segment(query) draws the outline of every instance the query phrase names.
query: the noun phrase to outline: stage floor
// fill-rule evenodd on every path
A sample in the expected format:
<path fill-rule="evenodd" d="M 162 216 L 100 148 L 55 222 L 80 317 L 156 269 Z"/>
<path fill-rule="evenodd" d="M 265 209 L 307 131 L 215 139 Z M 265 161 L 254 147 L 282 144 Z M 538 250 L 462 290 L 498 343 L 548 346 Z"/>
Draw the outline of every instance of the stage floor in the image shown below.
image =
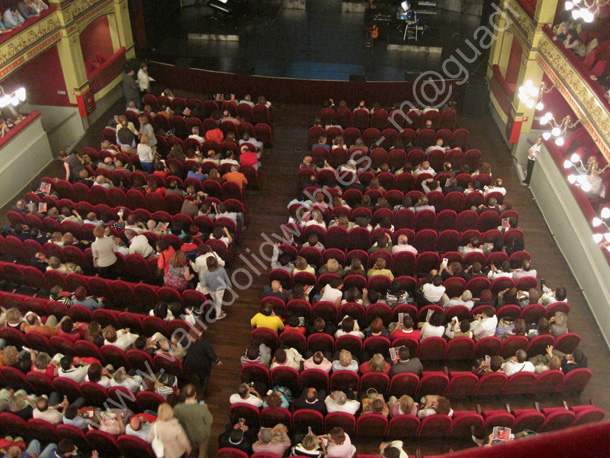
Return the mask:
<path fill-rule="evenodd" d="M 277 77 L 334 80 L 349 80 L 350 75 L 364 75 L 367 81 L 404 81 L 407 72 L 413 80 L 421 72 L 427 70 L 440 70 L 442 63 L 458 48 L 465 49 L 465 39 L 471 39 L 480 19 L 474 16 L 439 10 L 437 15 L 421 17 L 431 27 L 416 42 L 412 40 L 402 41 L 403 28 L 382 27 L 372 49 L 365 47 L 366 25 L 370 25 L 370 13 L 342 13 L 340 0 L 307 0 L 307 10 L 285 9 L 279 0 L 256 0 L 253 13 L 236 24 L 221 24 L 211 18 L 209 8 L 201 5 L 182 8 L 180 29 L 175 28 L 151 51 L 146 55 L 149 59 L 192 68 Z M 440 47 L 442 52 L 387 50 L 388 43 Z M 239 37 L 239 41 L 220 41 L 188 39 L 188 34 L 231 34 Z M 478 66 L 486 57 L 481 57 L 469 67 L 484 70 L 484 65 Z"/>

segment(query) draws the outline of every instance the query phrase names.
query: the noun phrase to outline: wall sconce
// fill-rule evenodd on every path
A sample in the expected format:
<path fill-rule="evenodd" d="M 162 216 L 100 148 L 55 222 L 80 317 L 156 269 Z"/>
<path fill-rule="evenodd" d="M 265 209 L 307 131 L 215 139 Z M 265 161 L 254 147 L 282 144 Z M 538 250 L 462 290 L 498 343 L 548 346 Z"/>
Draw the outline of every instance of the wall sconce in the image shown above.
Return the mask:
<path fill-rule="evenodd" d="M 555 137 L 555 144 L 558 146 L 563 146 L 565 142 L 565 137 L 567 130 L 572 128 L 578 125 L 581 121 L 580 119 L 573 123 L 571 123 L 571 116 L 567 115 L 563 119 L 560 123 L 557 123 L 553 116 L 551 112 L 547 112 L 541 119 L 539 123 L 543 125 L 550 124 L 551 130 L 543 133 L 542 135 L 545 140 L 549 140 L 551 137 Z"/>
<path fill-rule="evenodd" d="M 0 97 L 0 109 L 5 107 L 9 105 L 16 106 L 20 103 L 25 101 L 26 97 L 26 88 L 22 87 L 16 90 L 11 93 L 7 94 L 2 86 L 0 86 L 0 93 L 2 94 Z"/>

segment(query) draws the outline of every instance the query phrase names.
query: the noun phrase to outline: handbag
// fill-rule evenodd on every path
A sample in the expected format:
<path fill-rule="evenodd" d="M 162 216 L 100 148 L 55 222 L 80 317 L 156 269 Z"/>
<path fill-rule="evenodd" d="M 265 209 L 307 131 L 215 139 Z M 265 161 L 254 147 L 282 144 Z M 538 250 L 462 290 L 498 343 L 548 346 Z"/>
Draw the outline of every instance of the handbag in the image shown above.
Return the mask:
<path fill-rule="evenodd" d="M 157 458 L 163 458 L 164 456 L 164 445 L 160 438 L 157 435 L 156 430 L 157 422 L 155 422 L 153 426 L 154 437 L 152 443 L 151 442 L 151 447 Z"/>

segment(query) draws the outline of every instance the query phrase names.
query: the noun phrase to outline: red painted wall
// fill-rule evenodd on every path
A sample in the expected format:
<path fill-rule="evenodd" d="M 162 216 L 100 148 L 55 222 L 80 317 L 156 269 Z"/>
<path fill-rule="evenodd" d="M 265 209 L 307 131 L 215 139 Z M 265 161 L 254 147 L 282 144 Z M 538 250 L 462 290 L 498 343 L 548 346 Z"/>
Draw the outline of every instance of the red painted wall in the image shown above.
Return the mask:
<path fill-rule="evenodd" d="M 12 90 L 23 85 L 27 92 L 27 101 L 33 105 L 71 106 L 68 98 L 66 86 L 62 70 L 57 47 L 54 46 L 36 57 L 14 72 L 1 83 L 6 90 Z"/>
<path fill-rule="evenodd" d="M 79 37 L 84 60 L 96 61 L 95 52 L 100 52 L 106 59 L 114 53 L 110 32 L 108 20 L 108 16 L 103 16 L 96 19 L 85 28 Z"/>
<path fill-rule="evenodd" d="M 513 37 L 509 58 L 505 79 L 509 83 L 516 83 L 520 69 L 521 63 L 522 49 L 517 39 Z"/>

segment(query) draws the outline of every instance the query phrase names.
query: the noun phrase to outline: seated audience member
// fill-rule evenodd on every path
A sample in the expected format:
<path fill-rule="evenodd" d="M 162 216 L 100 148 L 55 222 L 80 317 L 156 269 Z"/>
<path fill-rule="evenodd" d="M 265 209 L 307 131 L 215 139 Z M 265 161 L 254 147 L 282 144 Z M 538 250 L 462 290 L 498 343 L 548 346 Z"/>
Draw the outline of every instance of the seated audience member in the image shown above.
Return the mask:
<path fill-rule="evenodd" d="M 60 362 L 60 366 L 58 372 L 58 376 L 61 377 L 68 378 L 80 384 L 84 381 L 89 369 L 88 365 L 83 364 L 79 358 L 74 358 L 71 356 L 66 355 L 61 358 Z M 79 364 L 79 367 L 75 367 L 73 363 Z"/>
<path fill-rule="evenodd" d="M 350 316 L 346 316 L 342 321 L 340 327 L 335 334 L 335 338 L 338 338 L 344 335 L 351 335 L 361 338 L 359 339 L 364 339 L 364 334 L 358 329 L 356 329 L 356 323 L 354 319 Z"/>
<path fill-rule="evenodd" d="M 110 387 L 122 387 L 126 388 L 133 393 L 137 393 L 139 391 L 142 384 L 142 376 L 138 375 L 127 375 L 125 368 L 119 368 L 113 375 L 113 377 L 110 382 Z"/>
<path fill-rule="evenodd" d="M 550 323 L 548 319 L 543 317 L 539 319 L 537 324 L 529 325 L 529 329 L 527 335 L 528 339 L 532 339 L 535 337 L 542 335 L 551 335 L 550 328 Z"/>
<path fill-rule="evenodd" d="M 445 336 L 449 339 L 460 337 L 466 337 L 471 338 L 474 336 L 470 330 L 470 322 L 466 319 L 465 319 L 458 323 L 457 317 L 453 317 L 455 318 L 449 323 L 447 325 L 445 332 Z"/>
<path fill-rule="evenodd" d="M 427 173 L 433 176 L 436 174 L 434 170 L 430 165 L 429 161 L 423 161 L 422 163 L 418 165 L 416 169 L 413 171 L 413 175 L 416 177 L 421 174 Z"/>
<path fill-rule="evenodd" d="M 458 247 L 458 251 L 464 256 L 469 253 L 474 252 L 478 252 L 483 253 L 483 251 L 480 247 L 480 241 L 478 237 L 473 237 L 467 245 Z"/>
<path fill-rule="evenodd" d="M 439 309 L 433 312 L 428 321 L 425 322 L 421 328 L 421 339 L 422 341 L 430 337 L 441 337 L 444 335 L 445 329 L 443 325 L 443 313 Z"/>
<path fill-rule="evenodd" d="M 276 389 L 272 391 L 266 396 L 265 396 L 263 404 L 263 408 L 270 407 L 281 407 L 287 409 L 290 407 L 289 397 L 287 396 L 284 388 L 280 389 Z"/>
<path fill-rule="evenodd" d="M 462 306 L 466 307 L 471 311 L 475 303 L 472 299 L 472 294 L 469 290 L 465 290 L 461 296 L 455 297 L 449 299 L 445 293 L 443 296 L 442 304 L 445 310 L 455 306 Z"/>
<path fill-rule="evenodd" d="M 342 412 L 347 413 L 351 415 L 355 415 L 360 408 L 360 402 L 356 400 L 352 399 L 348 399 L 346 394 L 341 391 L 333 391 L 330 395 L 326 397 L 325 401 L 326 409 L 328 413 L 337 412 Z"/>
<path fill-rule="evenodd" d="M 325 247 L 324 246 L 319 240 L 318 236 L 315 234 L 310 234 L 307 240 L 302 246 L 303 247 L 312 247 L 316 248 L 321 251 L 324 251 Z"/>
<path fill-rule="evenodd" d="M 479 340 L 485 337 L 490 337 L 495 335 L 496 328 L 498 323 L 498 319 L 492 306 L 488 306 L 483 309 L 481 313 L 475 315 L 475 320 L 471 324 L 471 329 L 473 333 L 474 340 Z"/>
<path fill-rule="evenodd" d="M 119 348 L 125 351 L 134 344 L 135 341 L 139 336 L 131 333 L 129 328 L 123 329 L 117 331 L 113 326 L 110 325 L 103 329 L 104 345 L 111 345 Z"/>
<path fill-rule="evenodd" d="M 253 363 L 258 363 L 268 367 L 271 361 L 271 349 L 262 343 L 258 345 L 253 344 L 246 350 L 245 354 L 241 357 L 241 361 L 242 365 Z"/>
<path fill-rule="evenodd" d="M 521 349 L 516 352 L 515 356 L 508 359 L 502 364 L 502 368 L 505 374 L 509 377 L 514 374 L 520 372 L 535 372 L 535 368 L 533 364 L 527 360 L 527 353 Z"/>
<path fill-rule="evenodd" d="M 392 282 L 386 293 L 386 303 L 392 308 L 398 305 L 406 304 L 414 302 L 413 300 L 403 286 L 401 282 L 395 279 Z"/>
<path fill-rule="evenodd" d="M 329 374 L 333 365 L 324 355 L 321 351 L 318 351 L 313 354 L 313 356 L 304 361 L 304 365 L 303 366 L 304 370 L 311 369 L 316 369 L 321 370 Z"/>
<path fill-rule="evenodd" d="M 321 443 L 321 439 L 310 431 L 308 434 L 303 437 L 302 441 L 291 449 L 290 456 L 302 456 L 310 458 L 324 458 L 324 451 Z"/>
<path fill-rule="evenodd" d="M 422 408 L 418 411 L 417 416 L 421 419 L 431 415 L 444 415 L 453 416 L 453 411 L 451 408 L 449 400 L 445 397 L 433 395 L 428 395 L 424 397 L 425 401 L 426 402 L 422 402 Z"/>
<path fill-rule="evenodd" d="M 300 397 L 294 400 L 293 404 L 295 410 L 302 409 L 310 409 L 315 410 L 323 414 L 327 413 L 326 412 L 326 406 L 324 402 L 327 393 L 323 390 L 319 391 L 314 388 L 308 388 L 304 389 Z"/>
<path fill-rule="evenodd" d="M 425 210 L 436 211 L 435 207 L 429 204 L 429 199 L 425 196 L 421 196 L 418 200 L 414 207 L 414 212 L 417 213 Z"/>
<path fill-rule="evenodd" d="M 342 280 L 337 278 L 331 278 L 328 284 L 323 287 L 320 291 L 321 295 L 319 293 L 314 299 L 315 302 L 319 302 L 326 301 L 335 304 L 337 308 L 340 306 L 343 295 L 342 291 L 343 285 Z"/>
<path fill-rule="evenodd" d="M 82 286 L 78 286 L 75 290 L 71 298 L 73 305 L 81 305 L 86 307 L 91 310 L 95 310 L 103 307 L 104 305 L 103 301 L 99 298 L 93 295 L 89 296 L 87 294 L 87 290 Z"/>
<path fill-rule="evenodd" d="M 20 13 L 16 6 L 11 6 L 4 12 L 3 17 L 3 23 L 6 29 L 10 29 L 18 27 L 22 25 L 25 21 L 24 17 Z"/>
<path fill-rule="evenodd" d="M 224 182 L 231 182 L 236 183 L 242 190 L 248 183 L 248 181 L 243 173 L 239 172 L 239 166 L 232 166 L 231 172 L 227 173 L 222 177 Z"/>
<path fill-rule="evenodd" d="M 418 357 L 411 358 L 409 349 L 405 346 L 399 348 L 396 358 L 393 362 L 392 368 L 390 370 L 390 377 L 400 373 L 412 373 L 418 376 L 420 376 L 423 370 L 423 367 Z"/>
<path fill-rule="evenodd" d="M 301 272 L 305 272 L 310 273 L 315 276 L 315 268 L 307 263 L 307 260 L 301 256 L 297 256 L 295 259 L 293 272 L 291 273 L 295 274 Z"/>
<path fill-rule="evenodd" d="M 400 252 L 410 252 L 417 256 L 418 250 L 413 246 L 408 243 L 408 235 L 400 234 L 402 235 L 398 236 L 397 245 L 392 246 L 392 254 L 396 254 Z"/>
<path fill-rule="evenodd" d="M 375 336 L 388 337 L 388 330 L 384 328 L 383 321 L 379 316 L 373 320 L 369 326 L 365 331 L 365 336 L 366 338 Z"/>
<path fill-rule="evenodd" d="M 324 333 L 333 336 L 336 331 L 336 327 L 331 323 L 327 323 L 322 317 L 318 317 L 314 319 L 314 320 L 311 326 L 309 326 L 308 331 L 308 335 L 319 333 Z"/>
<path fill-rule="evenodd" d="M 567 314 L 563 312 L 557 311 L 554 316 L 549 319 L 551 335 L 556 338 L 568 332 L 567 326 L 568 318 Z"/>
<path fill-rule="evenodd" d="M 502 340 L 503 340 L 512 336 L 526 336 L 527 331 L 527 327 L 525 321 L 520 318 L 516 318 L 512 324 L 508 323 L 503 319 L 499 321 L 498 326 L 496 329 L 496 336 Z"/>
<path fill-rule="evenodd" d="M 134 415 L 129 419 L 129 423 L 125 427 L 125 434 L 134 436 L 139 438 L 143 440 L 149 444 L 151 442 L 150 433 L 152 426 L 150 422 L 142 416 Z"/>
<path fill-rule="evenodd" d="M 400 415 L 417 415 L 417 406 L 412 397 L 407 395 L 404 395 L 397 399 L 395 396 L 391 396 L 388 401 L 389 411 L 389 416 L 394 417 Z"/>
<path fill-rule="evenodd" d="M 376 242 L 369 248 L 368 252 L 373 253 L 378 251 L 382 251 L 391 252 L 392 250 L 392 244 L 391 237 L 389 233 L 382 233 L 378 238 Z"/>
<path fill-rule="evenodd" d="M 387 268 L 385 259 L 381 258 L 377 258 L 373 267 L 367 271 L 367 276 L 369 279 L 377 275 L 383 275 L 393 280 L 394 276 L 390 269 Z"/>
<path fill-rule="evenodd" d="M 36 407 L 33 411 L 33 418 L 39 420 L 43 420 L 48 422 L 53 425 L 61 424 L 64 416 L 63 412 L 69 405 L 68 400 L 64 397 L 63 401 L 60 403 L 58 394 L 53 392 L 49 399 L 41 396 L 36 402 Z M 84 402 L 84 398 L 79 398 L 78 402 L 81 406 Z"/>
<path fill-rule="evenodd" d="M 325 456 L 337 458 L 351 458 L 356 452 L 356 447 L 351 444 L 351 440 L 341 427 L 333 427 L 330 431 L 326 438 L 326 442 L 323 446 L 325 449 Z"/>
<path fill-rule="evenodd" d="M 282 348 L 278 348 L 275 353 L 270 368 L 271 371 L 276 367 L 284 366 L 293 368 L 298 371 L 300 370 L 301 362 L 304 360 L 297 350 L 293 348 L 284 349 Z"/>
<path fill-rule="evenodd" d="M 76 427 L 82 430 L 88 430 L 89 421 L 86 417 L 86 413 L 79 413 L 78 407 L 74 404 L 70 404 L 64 409 L 64 413 L 62 421 L 64 424 Z"/>
<path fill-rule="evenodd" d="M 489 280 L 492 281 L 498 278 L 513 278 L 513 274 L 510 265 L 510 261 L 504 261 L 501 266 L 501 269 L 498 269 L 492 262 L 488 276 Z"/>
<path fill-rule="evenodd" d="M 272 304 L 268 303 L 265 303 L 262 308 L 261 312 L 257 313 L 251 320 L 251 325 L 253 328 L 257 328 L 261 327 L 270 329 L 276 332 L 284 329 L 284 324 L 282 320 L 274 312 Z"/>
<path fill-rule="evenodd" d="M 405 314 L 402 322 L 390 324 L 390 339 L 393 340 L 404 337 L 412 339 L 418 341 L 421 339 L 421 334 L 419 329 L 414 329 L 414 320 L 409 314 Z"/>
<path fill-rule="evenodd" d="M 87 374 L 84 381 L 98 384 L 105 388 L 109 388 L 112 378 L 112 376 L 107 368 L 103 368 L 99 363 L 94 363 L 88 366 Z"/>
<path fill-rule="evenodd" d="M 336 259 L 330 258 L 325 265 L 322 266 L 318 271 L 318 276 L 326 273 L 330 273 L 335 274 L 341 277 L 345 276 L 344 275 L 344 270 Z"/>
<path fill-rule="evenodd" d="M 254 453 L 266 453 L 275 455 L 281 458 L 292 443 L 287 435 L 287 427 L 284 425 L 278 425 L 273 428 L 261 428 L 258 435 L 258 441 L 253 444 L 252 449 Z"/>
<path fill-rule="evenodd" d="M 495 372 L 503 372 L 502 364 L 503 366 L 504 362 L 502 357 L 498 355 L 495 355 L 490 358 L 489 364 L 486 359 L 480 359 L 477 367 L 472 370 L 474 374 L 480 377 L 488 373 Z"/>
<path fill-rule="evenodd" d="M 240 403 L 244 403 L 252 405 L 255 407 L 261 408 L 263 405 L 263 399 L 254 387 L 247 384 L 248 383 L 243 383 L 238 386 L 238 391 L 230 396 L 229 400 L 230 404 Z"/>
<path fill-rule="evenodd" d="M 536 278 L 537 276 L 537 270 L 532 268 L 532 262 L 529 260 L 524 260 L 521 268 L 513 271 L 513 279 L 516 283 L 521 278 L 531 277 Z"/>
<path fill-rule="evenodd" d="M 257 440 L 255 428 L 249 428 L 245 423 L 240 421 L 234 425 L 230 424 L 227 425 L 224 432 L 219 437 L 219 448 L 224 448 L 228 447 L 237 449 L 249 455 L 252 454 L 252 444 Z"/>
<path fill-rule="evenodd" d="M 381 372 L 389 374 L 391 367 L 390 363 L 386 362 L 382 354 L 376 353 L 370 360 L 360 365 L 360 371 L 361 375 L 371 372 Z"/>
<path fill-rule="evenodd" d="M 543 280 L 541 280 L 542 287 L 543 293 L 540 299 L 542 305 L 548 306 L 556 302 L 568 302 L 567 297 L 566 289 L 562 286 L 558 286 L 555 291 L 553 291 L 547 287 Z"/>
<path fill-rule="evenodd" d="M 342 370 L 349 371 L 357 373 L 359 368 L 358 362 L 352 355 L 348 350 L 342 349 L 339 354 L 339 357 L 332 362 L 332 368 L 333 372 L 342 371 Z"/>
<path fill-rule="evenodd" d="M 435 304 L 439 304 L 444 294 L 446 289 L 443 285 L 443 278 L 439 275 L 435 275 L 431 280 L 423 285 L 421 289 L 421 295 L 420 306 L 424 305 Z"/>

